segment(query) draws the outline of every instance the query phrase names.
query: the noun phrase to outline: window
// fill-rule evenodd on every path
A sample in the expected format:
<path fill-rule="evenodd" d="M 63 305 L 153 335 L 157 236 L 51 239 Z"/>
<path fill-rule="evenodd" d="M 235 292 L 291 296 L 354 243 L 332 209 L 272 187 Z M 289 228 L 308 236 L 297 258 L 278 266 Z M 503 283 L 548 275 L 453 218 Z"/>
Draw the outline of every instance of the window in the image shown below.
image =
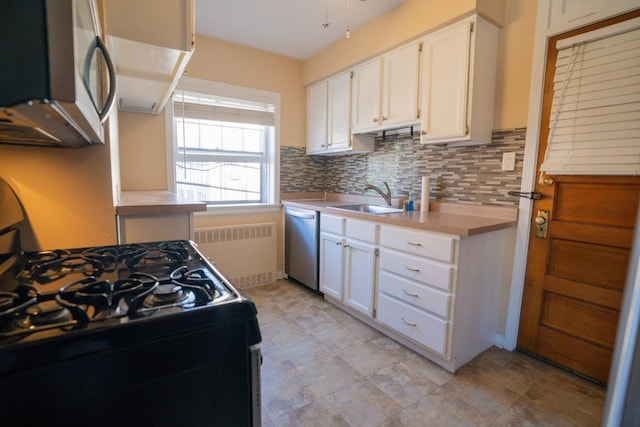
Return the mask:
<path fill-rule="evenodd" d="M 640 72 L 640 50 L 640 17 L 558 41 L 556 47 L 558 54 L 554 79 L 554 95 L 547 148 L 541 170 L 551 175 L 571 174 L 610 175 L 636 175 L 640 174 Z"/>
<path fill-rule="evenodd" d="M 278 122 L 279 94 L 204 81 L 199 79 L 183 78 L 177 87 L 167 110 L 171 125 L 169 147 L 169 184 L 179 196 L 206 202 L 208 206 L 272 205 L 277 203 L 278 149 Z"/>

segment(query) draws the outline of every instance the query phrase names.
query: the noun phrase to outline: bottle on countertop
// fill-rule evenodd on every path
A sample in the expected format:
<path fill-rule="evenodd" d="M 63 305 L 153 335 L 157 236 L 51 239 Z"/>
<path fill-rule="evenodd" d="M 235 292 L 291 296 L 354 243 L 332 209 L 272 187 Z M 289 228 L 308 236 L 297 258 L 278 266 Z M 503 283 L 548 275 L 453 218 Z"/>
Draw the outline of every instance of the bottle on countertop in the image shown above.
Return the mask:
<path fill-rule="evenodd" d="M 406 211 L 413 211 L 414 209 L 413 192 L 414 191 L 410 191 L 409 194 L 409 198 Z"/>

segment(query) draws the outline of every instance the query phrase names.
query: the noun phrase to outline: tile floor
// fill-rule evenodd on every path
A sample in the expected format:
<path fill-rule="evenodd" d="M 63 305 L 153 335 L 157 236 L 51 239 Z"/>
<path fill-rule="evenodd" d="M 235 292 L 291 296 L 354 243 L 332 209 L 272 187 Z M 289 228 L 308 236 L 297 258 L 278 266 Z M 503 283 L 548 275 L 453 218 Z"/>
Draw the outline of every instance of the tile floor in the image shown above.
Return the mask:
<path fill-rule="evenodd" d="M 382 426 L 386 427 L 427 426 L 600 426 L 606 390 L 520 354 L 492 348 L 459 370 L 453 375 L 414 352 L 388 338 L 296 284 L 282 280 L 272 284 L 243 291 L 256 303 L 263 337 L 262 348 L 263 355 L 262 382 L 263 426 L 273 427 L 288 426 Z"/>

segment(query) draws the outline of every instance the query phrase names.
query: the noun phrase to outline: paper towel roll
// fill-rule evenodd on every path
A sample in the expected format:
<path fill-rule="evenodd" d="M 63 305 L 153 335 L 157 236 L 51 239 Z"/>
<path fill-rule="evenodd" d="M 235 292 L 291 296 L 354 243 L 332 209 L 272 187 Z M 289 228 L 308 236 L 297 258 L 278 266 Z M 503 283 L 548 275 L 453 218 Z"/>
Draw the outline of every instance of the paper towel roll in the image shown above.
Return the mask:
<path fill-rule="evenodd" d="M 421 206 L 420 208 L 422 212 L 425 212 L 429 211 L 429 189 L 430 177 L 426 176 L 422 177 L 421 200 Z"/>

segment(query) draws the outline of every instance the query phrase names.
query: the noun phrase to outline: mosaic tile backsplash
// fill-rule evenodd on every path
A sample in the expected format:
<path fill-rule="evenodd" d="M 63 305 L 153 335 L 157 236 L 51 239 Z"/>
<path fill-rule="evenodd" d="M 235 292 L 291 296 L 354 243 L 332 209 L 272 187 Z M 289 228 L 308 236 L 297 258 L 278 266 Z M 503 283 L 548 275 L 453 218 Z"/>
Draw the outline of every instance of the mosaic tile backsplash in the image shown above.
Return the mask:
<path fill-rule="evenodd" d="M 430 176 L 430 200 L 483 205 L 517 206 L 519 199 L 507 195 L 507 191 L 520 191 L 526 128 L 505 130 L 494 130 L 490 145 L 465 147 L 443 147 L 423 145 L 410 139 L 395 141 L 376 141 L 374 153 L 332 156 L 307 156 L 304 147 L 281 147 L 281 176 L 280 187 L 282 193 L 307 192 L 327 192 L 360 195 L 376 195 L 373 191 L 365 192 L 364 187 L 367 183 L 383 188 L 383 180 L 388 183 L 395 198 L 413 192 L 414 200 L 421 200 L 421 176 Z M 516 171 L 501 171 L 502 157 L 505 152 L 516 152 Z"/>

